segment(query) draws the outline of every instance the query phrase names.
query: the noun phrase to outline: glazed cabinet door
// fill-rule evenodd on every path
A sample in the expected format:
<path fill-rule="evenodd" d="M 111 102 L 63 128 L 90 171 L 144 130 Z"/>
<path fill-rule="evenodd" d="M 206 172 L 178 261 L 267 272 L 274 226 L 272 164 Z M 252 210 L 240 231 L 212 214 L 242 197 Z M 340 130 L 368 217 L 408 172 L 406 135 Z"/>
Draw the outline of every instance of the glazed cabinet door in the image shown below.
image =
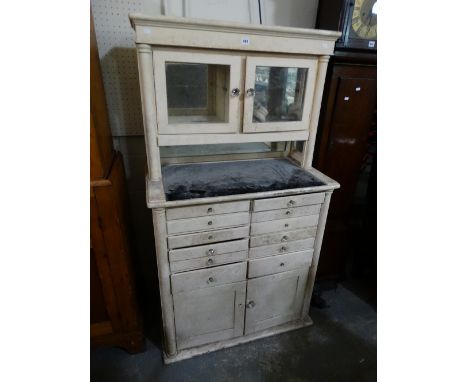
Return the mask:
<path fill-rule="evenodd" d="M 243 335 L 245 306 L 246 281 L 235 283 L 199 289 L 181 293 L 174 294 L 174 306 L 177 346 L 179 350 L 191 347 L 228 339 Z"/>
<path fill-rule="evenodd" d="M 310 116 L 317 66 L 317 58 L 301 59 L 270 57 L 247 57 L 246 64 L 245 92 L 244 105 L 243 132 L 269 132 L 299 130 L 305 130 L 309 129 Z"/>
<path fill-rule="evenodd" d="M 305 286 L 308 274 L 308 269 L 299 269 L 290 271 L 248 280 L 246 307 L 245 334 L 249 334 L 298 319 L 299 319 L 303 302 Z"/>
<path fill-rule="evenodd" d="M 157 49 L 153 52 L 154 65 L 158 130 L 159 134 L 226 133 L 234 133 L 240 131 L 240 103 L 239 99 L 241 91 L 241 57 L 236 55 L 218 54 L 206 52 L 199 53 Z"/>

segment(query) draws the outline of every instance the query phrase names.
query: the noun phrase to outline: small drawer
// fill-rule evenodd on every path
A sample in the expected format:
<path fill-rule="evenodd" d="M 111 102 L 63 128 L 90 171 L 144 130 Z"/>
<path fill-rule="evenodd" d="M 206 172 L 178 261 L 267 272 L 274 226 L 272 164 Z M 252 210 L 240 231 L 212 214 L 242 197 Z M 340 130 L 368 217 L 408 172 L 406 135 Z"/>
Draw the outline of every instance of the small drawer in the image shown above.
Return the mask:
<path fill-rule="evenodd" d="M 253 212 L 261 211 L 281 209 L 294 207 L 298 207 L 307 205 L 322 204 L 325 198 L 325 193 L 315 193 L 313 194 L 309 194 L 295 195 L 283 197 L 263 199 L 253 200 Z"/>
<path fill-rule="evenodd" d="M 310 237 L 309 239 L 294 241 L 288 243 L 284 243 L 265 246 L 251 248 L 249 251 L 249 258 L 256 258 L 275 255 L 279 255 L 287 253 L 313 249 L 315 239 Z"/>
<path fill-rule="evenodd" d="M 315 237 L 316 233 L 317 227 L 312 227 L 293 231 L 289 231 L 264 234 L 265 235 L 253 236 L 250 239 L 250 247 L 266 246 L 281 243 L 287 243 L 291 241 L 300 240 Z"/>
<path fill-rule="evenodd" d="M 245 280 L 246 276 L 247 265 L 245 261 L 241 263 L 231 264 L 212 268 L 179 273 L 171 275 L 172 293 L 176 293 L 226 284 Z"/>
<path fill-rule="evenodd" d="M 267 233 L 292 230 L 316 226 L 318 224 L 319 216 L 318 214 L 316 215 L 311 215 L 302 217 L 269 221 L 268 222 L 252 223 L 251 226 L 251 236 L 258 235 Z"/>
<path fill-rule="evenodd" d="M 237 226 L 249 224 L 250 217 L 249 212 L 240 212 L 242 213 L 237 213 L 218 215 L 201 217 L 186 219 L 182 219 L 167 221 L 167 230 L 168 234 L 176 234 L 200 231 L 206 231 L 220 228 Z"/>
<path fill-rule="evenodd" d="M 169 249 L 172 249 L 199 245 L 229 240 L 233 240 L 243 238 L 247 238 L 249 235 L 249 226 L 245 226 L 241 227 L 218 230 L 215 230 L 207 232 L 196 233 L 173 236 L 168 236 L 168 245 Z"/>
<path fill-rule="evenodd" d="M 297 252 L 258 259 L 249 260 L 248 278 L 253 278 L 277 273 L 291 270 L 304 267 L 309 267 L 312 261 L 313 250 L 306 250 L 308 251 Z"/>
<path fill-rule="evenodd" d="M 170 267 L 172 273 L 181 272 L 211 267 L 243 261 L 247 259 L 248 250 L 242 250 L 244 251 L 226 253 L 213 256 L 207 256 L 199 258 L 170 262 Z"/>
<path fill-rule="evenodd" d="M 319 214 L 322 204 L 318 204 L 314 205 L 300 207 L 283 209 L 271 210 L 259 212 L 255 212 L 252 214 L 252 218 L 251 222 L 253 223 L 288 218 L 305 216 L 310 215 Z"/>
<path fill-rule="evenodd" d="M 250 207 L 250 201 L 239 201 L 235 202 L 231 202 L 212 204 L 200 205 L 184 207 L 170 208 L 166 210 L 166 216 L 167 220 L 173 220 L 197 217 L 208 216 L 220 214 L 224 214 L 242 212 L 248 212 Z"/>
<path fill-rule="evenodd" d="M 244 240 L 239 240 L 224 242 L 213 244 L 187 248 L 170 250 L 169 253 L 169 259 L 171 262 L 176 261 L 186 260 L 204 257 L 209 256 L 213 256 L 233 252 L 243 251 L 248 249 L 248 239 L 242 239 Z"/>

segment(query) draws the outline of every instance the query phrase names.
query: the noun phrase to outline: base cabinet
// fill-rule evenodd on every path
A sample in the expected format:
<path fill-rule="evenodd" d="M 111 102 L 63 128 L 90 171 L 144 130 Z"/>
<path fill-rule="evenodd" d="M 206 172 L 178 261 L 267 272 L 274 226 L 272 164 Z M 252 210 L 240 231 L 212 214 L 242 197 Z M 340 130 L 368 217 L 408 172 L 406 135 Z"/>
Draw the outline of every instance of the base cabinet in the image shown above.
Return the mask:
<path fill-rule="evenodd" d="M 236 204 L 243 212 L 232 209 L 232 201 L 161 209 L 153 209 L 161 294 L 169 299 L 163 305 L 166 344 L 165 361 L 171 362 L 207 352 L 287 330 L 283 327 L 289 325 L 289 330 L 310 325 L 311 321 L 307 314 L 332 190 L 318 193 L 307 193 L 268 198 L 255 198 Z"/>
<path fill-rule="evenodd" d="M 308 272 L 307 268 L 306 270 L 295 270 L 248 280 L 247 293 L 247 307 L 245 319 L 245 334 L 249 334 L 288 322 L 295 320 L 300 318 L 301 311 Z"/>
<path fill-rule="evenodd" d="M 174 295 L 174 307 L 176 330 L 177 349 L 183 349 L 218 341 L 225 340 L 243 335 L 244 327 L 244 321 L 246 286 L 245 282 L 231 284 L 218 286 L 180 293 Z"/>

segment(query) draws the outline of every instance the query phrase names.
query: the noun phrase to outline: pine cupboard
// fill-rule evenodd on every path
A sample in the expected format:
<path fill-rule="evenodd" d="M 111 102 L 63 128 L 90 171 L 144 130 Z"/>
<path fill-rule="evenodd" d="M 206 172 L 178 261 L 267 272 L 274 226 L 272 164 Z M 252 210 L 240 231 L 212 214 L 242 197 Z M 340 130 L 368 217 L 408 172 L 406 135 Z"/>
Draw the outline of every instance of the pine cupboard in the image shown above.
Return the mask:
<path fill-rule="evenodd" d="M 317 30 L 224 23 L 200 20 L 130 15 L 137 47 L 148 169 L 146 182 L 148 207 L 152 209 L 164 334 L 164 361 L 168 363 L 312 324 L 308 312 L 332 192 L 339 187 L 338 183 L 311 167 L 318 118 L 327 64 L 339 33 Z"/>

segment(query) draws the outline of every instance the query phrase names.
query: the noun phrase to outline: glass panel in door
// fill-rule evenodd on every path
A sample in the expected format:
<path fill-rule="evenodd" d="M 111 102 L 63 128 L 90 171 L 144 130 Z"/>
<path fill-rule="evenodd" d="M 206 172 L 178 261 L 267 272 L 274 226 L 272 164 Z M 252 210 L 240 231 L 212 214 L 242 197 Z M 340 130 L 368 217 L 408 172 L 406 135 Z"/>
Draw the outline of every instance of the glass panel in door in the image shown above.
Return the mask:
<path fill-rule="evenodd" d="M 229 77 L 230 67 L 227 65 L 215 65 L 209 64 L 187 63 L 167 62 L 165 65 L 168 114 L 168 120 L 169 124 L 185 123 L 211 123 L 228 122 L 229 118 Z"/>
<path fill-rule="evenodd" d="M 263 123 L 268 122 L 291 121 L 301 121 L 303 113 L 305 91 L 308 68 L 257 66 L 255 73 L 255 79 L 254 110 L 252 116 L 252 122 Z"/>

